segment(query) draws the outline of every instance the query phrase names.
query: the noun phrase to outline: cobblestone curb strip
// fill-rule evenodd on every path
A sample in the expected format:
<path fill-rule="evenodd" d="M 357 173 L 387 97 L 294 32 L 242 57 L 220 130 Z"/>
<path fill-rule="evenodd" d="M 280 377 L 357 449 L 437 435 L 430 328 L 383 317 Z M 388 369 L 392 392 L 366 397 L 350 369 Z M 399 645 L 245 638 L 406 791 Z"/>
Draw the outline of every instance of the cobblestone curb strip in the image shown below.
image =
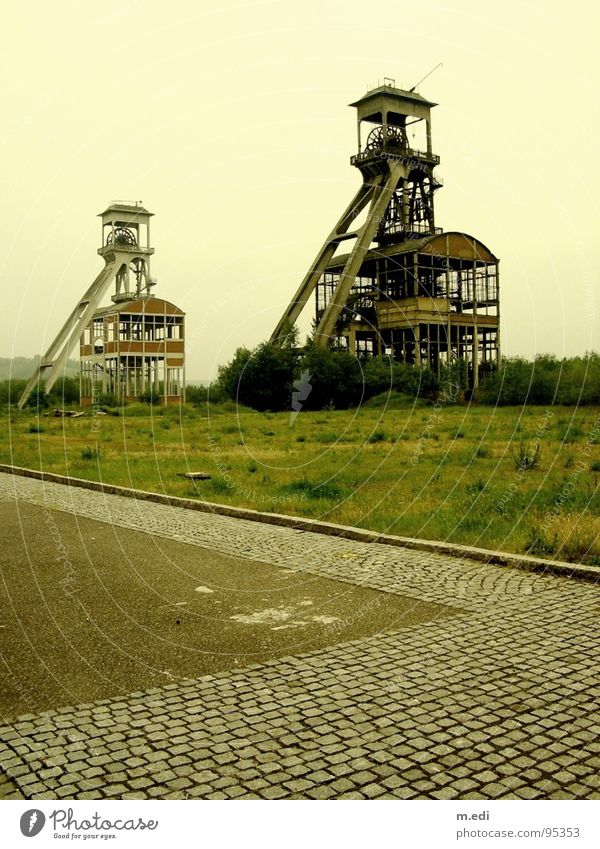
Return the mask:
<path fill-rule="evenodd" d="M 600 567 L 588 566 L 472 547 L 449 543 L 383 534 L 348 526 L 280 514 L 263 512 L 210 502 L 189 499 L 66 476 L 0 463 L 0 472 L 119 496 L 218 515 L 226 516 L 283 527 L 340 537 L 356 541 L 402 547 L 420 551 L 433 552 L 495 565 L 515 567 L 532 571 L 600 582 Z"/>

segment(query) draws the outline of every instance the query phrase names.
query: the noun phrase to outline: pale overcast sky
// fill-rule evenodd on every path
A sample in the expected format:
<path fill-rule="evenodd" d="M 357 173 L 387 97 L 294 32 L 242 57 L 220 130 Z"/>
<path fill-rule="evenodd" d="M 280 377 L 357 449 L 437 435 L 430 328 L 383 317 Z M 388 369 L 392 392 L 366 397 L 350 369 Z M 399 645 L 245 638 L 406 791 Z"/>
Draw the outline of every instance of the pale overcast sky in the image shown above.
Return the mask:
<path fill-rule="evenodd" d="M 445 186 L 437 193 L 436 225 L 475 235 L 500 257 L 503 353 L 572 355 L 599 348 L 598 202 L 600 186 L 598 45 L 600 12 L 593 2 L 520 2 L 363 0 L 208 3 L 196 0 L 105 0 L 101 3 L 66 1 L 5 2 L 2 32 L 0 263 L 3 295 L 1 357 L 41 353 L 101 268 L 98 214 L 114 199 L 141 199 L 156 216 L 153 220 L 155 294 L 179 304 L 187 313 L 188 377 L 207 378 L 242 344 L 252 346 L 267 337 L 325 237 L 359 185 L 360 173 L 348 164 L 356 145 L 354 111 L 346 105 L 387 76 L 408 89 L 439 62 L 444 63 L 417 90 L 440 105 L 433 111 L 433 140 Z"/>

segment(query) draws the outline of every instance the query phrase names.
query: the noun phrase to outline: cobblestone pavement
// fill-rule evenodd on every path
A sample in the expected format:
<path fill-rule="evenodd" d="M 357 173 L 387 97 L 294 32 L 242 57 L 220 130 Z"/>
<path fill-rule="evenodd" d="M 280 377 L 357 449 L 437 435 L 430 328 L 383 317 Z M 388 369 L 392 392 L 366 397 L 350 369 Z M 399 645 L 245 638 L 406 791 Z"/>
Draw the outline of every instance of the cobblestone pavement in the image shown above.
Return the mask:
<path fill-rule="evenodd" d="M 463 613 L 328 648 L 114 698 L 25 716 L 0 729 L 0 795 L 16 798 L 461 798 L 599 798 L 600 724 L 596 711 L 600 687 L 597 679 L 599 588 L 586 582 L 459 560 L 443 555 L 348 540 L 188 510 L 0 474 L 0 499 L 17 498 L 215 550 L 454 607 Z"/>

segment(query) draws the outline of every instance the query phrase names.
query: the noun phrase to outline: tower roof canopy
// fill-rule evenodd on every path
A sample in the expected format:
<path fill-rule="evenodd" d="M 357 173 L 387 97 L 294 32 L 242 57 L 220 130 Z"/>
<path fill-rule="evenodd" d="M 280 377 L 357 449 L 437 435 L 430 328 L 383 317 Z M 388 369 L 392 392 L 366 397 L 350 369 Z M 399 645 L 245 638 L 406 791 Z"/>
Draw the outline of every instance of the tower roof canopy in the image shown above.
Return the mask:
<path fill-rule="evenodd" d="M 381 123 L 386 113 L 389 125 L 401 124 L 406 116 L 410 116 L 418 118 L 428 118 L 431 108 L 437 105 L 413 91 L 407 91 L 388 84 L 384 84 L 368 91 L 364 96 L 349 105 L 358 109 L 358 119 L 375 123 Z"/>
<path fill-rule="evenodd" d="M 103 217 L 113 213 L 128 213 L 132 215 L 138 215 L 153 216 L 154 214 L 150 212 L 143 206 L 141 201 L 137 202 L 114 201 L 97 217 Z"/>
<path fill-rule="evenodd" d="M 416 253 L 469 261 L 474 261 L 480 264 L 490 264 L 497 263 L 498 259 L 484 244 L 474 237 L 468 234 L 456 231 L 449 231 L 426 236 L 421 239 L 407 239 L 406 241 L 384 247 L 372 248 L 367 252 L 364 259 L 365 263 L 386 257 L 391 258 L 399 255 Z M 341 271 L 350 255 L 345 253 L 332 258 L 326 266 L 326 271 Z"/>
<path fill-rule="evenodd" d="M 368 91 L 365 95 L 349 105 L 355 107 L 367 102 L 380 95 L 385 94 L 392 97 L 396 97 L 411 102 L 424 104 L 433 107 L 439 104 L 429 101 L 415 91 L 408 91 L 386 84 L 377 87 Z"/>
<path fill-rule="evenodd" d="M 163 299 L 152 297 L 137 297 L 133 296 L 130 300 L 117 303 L 98 308 L 95 312 L 93 317 L 99 317 L 103 315 L 113 315 L 125 313 L 144 313 L 150 315 L 154 314 L 179 315 L 185 315 L 183 310 L 171 302 Z"/>

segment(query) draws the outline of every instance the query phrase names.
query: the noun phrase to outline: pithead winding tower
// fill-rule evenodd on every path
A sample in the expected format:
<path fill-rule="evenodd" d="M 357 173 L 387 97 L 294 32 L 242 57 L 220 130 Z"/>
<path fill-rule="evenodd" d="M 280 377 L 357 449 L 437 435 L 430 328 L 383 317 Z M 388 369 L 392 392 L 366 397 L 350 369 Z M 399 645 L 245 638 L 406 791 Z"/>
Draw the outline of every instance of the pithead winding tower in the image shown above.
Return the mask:
<path fill-rule="evenodd" d="M 358 151 L 350 161 L 361 173 L 362 185 L 328 237 L 270 338 L 276 344 L 296 321 L 314 292 L 317 345 L 343 347 L 358 355 L 388 355 L 398 361 L 430 368 L 439 375 L 441 366 L 460 359 L 466 363 L 470 387 L 477 388 L 481 372 L 500 361 L 498 259 L 478 239 L 464 233 L 447 231 L 435 226 L 434 197 L 441 184 L 434 172 L 440 158 L 431 149 L 431 110 L 435 105 L 414 91 L 399 90 L 391 79 L 350 105 L 357 109 Z M 344 252 L 345 242 L 351 243 L 350 252 Z M 371 125 L 364 140 L 363 126 Z"/>
<path fill-rule="evenodd" d="M 36 388 L 48 394 L 61 376 L 70 353 L 79 342 L 80 357 L 80 400 L 83 405 L 95 405 L 105 395 L 120 403 L 148 393 L 165 404 L 179 402 L 185 398 L 184 345 L 184 312 L 173 304 L 150 294 L 157 281 L 150 275 L 150 261 L 154 251 L 150 244 L 150 220 L 153 215 L 139 202 L 114 202 L 99 216 L 102 221 L 102 242 L 98 252 L 105 262 L 104 267 L 78 302 L 41 360 L 19 400 L 19 408 L 23 407 Z M 115 287 L 111 305 L 102 307 L 101 303 L 114 280 Z"/>

